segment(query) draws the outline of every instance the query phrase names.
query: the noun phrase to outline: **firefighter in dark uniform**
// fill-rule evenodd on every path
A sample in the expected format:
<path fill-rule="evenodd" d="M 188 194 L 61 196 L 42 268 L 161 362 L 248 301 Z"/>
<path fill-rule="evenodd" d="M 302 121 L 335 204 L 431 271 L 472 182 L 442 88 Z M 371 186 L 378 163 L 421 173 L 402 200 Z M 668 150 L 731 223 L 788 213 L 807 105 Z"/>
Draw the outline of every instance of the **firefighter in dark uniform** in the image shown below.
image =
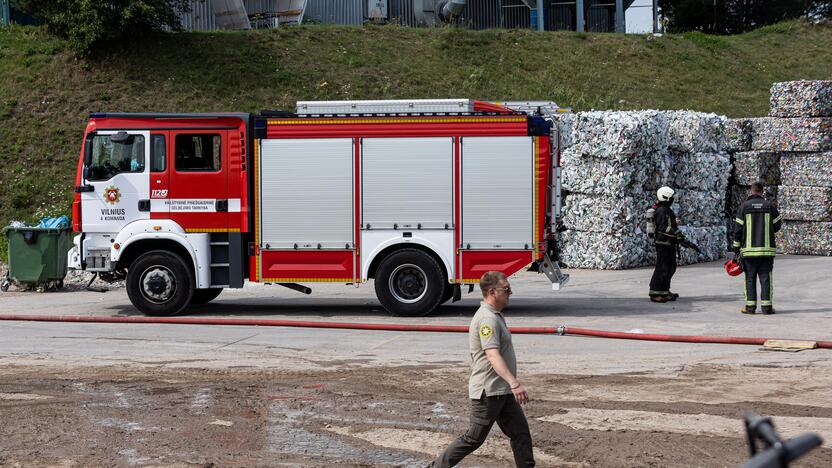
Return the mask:
<path fill-rule="evenodd" d="M 666 186 L 658 189 L 657 194 L 658 203 L 656 204 L 654 213 L 655 231 L 654 238 L 657 255 L 655 268 L 650 283 L 649 297 L 652 302 L 662 303 L 676 300 L 679 296 L 669 290 L 672 277 L 675 273 L 677 265 L 677 242 L 685 237 L 679 230 L 676 216 L 671 207 L 673 202 L 674 190 Z"/>
<path fill-rule="evenodd" d="M 743 269 L 745 273 L 745 305 L 740 311 L 746 314 L 755 314 L 757 306 L 757 283 L 758 277 L 761 287 L 759 303 L 763 314 L 773 314 L 773 266 L 775 254 L 775 233 L 781 229 L 781 218 L 775 205 L 770 201 L 763 198 L 764 186 L 760 181 L 751 185 L 751 194 L 740 207 L 735 217 L 732 250 L 740 256 Z"/>

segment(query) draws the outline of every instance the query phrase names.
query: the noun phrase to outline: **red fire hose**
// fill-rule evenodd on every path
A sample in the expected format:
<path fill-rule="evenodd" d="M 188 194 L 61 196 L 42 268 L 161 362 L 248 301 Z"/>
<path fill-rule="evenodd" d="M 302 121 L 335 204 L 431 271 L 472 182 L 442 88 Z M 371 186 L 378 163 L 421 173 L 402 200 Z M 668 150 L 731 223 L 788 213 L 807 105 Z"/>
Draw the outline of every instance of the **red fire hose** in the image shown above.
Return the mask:
<path fill-rule="evenodd" d="M 103 316 L 52 316 L 7 314 L 0 316 L 0 321 L 82 322 L 87 323 L 127 323 L 152 324 L 214 325 L 289 327 L 364 330 L 414 332 L 468 333 L 469 327 L 462 325 L 420 325 L 310 321 L 255 319 L 229 319 L 186 317 L 156 317 L 134 316 L 123 317 Z M 769 338 L 730 337 L 724 336 L 697 336 L 619 332 L 560 326 L 556 327 L 509 327 L 512 334 L 548 334 L 586 336 L 605 338 L 671 342 L 758 345 L 763 345 Z M 832 341 L 816 341 L 818 348 L 832 349 Z"/>

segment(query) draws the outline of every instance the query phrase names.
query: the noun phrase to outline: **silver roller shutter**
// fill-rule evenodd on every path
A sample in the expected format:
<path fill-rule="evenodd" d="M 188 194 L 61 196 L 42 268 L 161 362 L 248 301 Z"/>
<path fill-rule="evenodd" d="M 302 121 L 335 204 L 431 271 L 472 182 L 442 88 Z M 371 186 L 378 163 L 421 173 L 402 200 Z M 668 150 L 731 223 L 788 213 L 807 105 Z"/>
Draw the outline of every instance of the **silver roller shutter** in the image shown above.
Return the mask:
<path fill-rule="evenodd" d="M 404 228 L 411 229 L 453 229 L 453 139 L 449 137 L 437 138 L 370 138 L 362 140 L 362 180 L 363 228 L 380 229 Z"/>
<path fill-rule="evenodd" d="M 462 141 L 462 248 L 479 249 L 532 249 L 533 239 L 533 176 L 534 142 L 533 137 L 465 137 Z"/>
<path fill-rule="evenodd" d="M 273 249 L 299 248 L 320 248 L 343 249 L 348 246 L 352 248 L 354 240 L 354 201 L 353 172 L 354 148 L 352 139 L 270 139 L 261 141 L 260 170 L 261 230 L 261 246 Z"/>

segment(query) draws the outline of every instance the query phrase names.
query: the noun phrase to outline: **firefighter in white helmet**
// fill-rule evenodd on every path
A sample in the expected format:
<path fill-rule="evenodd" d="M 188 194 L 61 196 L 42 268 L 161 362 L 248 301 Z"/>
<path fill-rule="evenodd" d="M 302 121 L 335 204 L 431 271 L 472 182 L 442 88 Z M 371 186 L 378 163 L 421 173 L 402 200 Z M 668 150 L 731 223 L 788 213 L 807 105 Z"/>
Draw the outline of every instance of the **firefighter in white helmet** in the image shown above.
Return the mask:
<path fill-rule="evenodd" d="M 671 207 L 675 192 L 671 187 L 663 186 L 657 190 L 657 203 L 653 206 L 654 212 L 653 216 L 655 225 L 654 240 L 657 254 L 655 268 L 650 283 L 649 297 L 652 302 L 662 303 L 676 300 L 679 295 L 670 291 L 671 280 L 676 270 L 677 264 L 677 244 L 685 236 L 678 230 L 678 221 Z"/>

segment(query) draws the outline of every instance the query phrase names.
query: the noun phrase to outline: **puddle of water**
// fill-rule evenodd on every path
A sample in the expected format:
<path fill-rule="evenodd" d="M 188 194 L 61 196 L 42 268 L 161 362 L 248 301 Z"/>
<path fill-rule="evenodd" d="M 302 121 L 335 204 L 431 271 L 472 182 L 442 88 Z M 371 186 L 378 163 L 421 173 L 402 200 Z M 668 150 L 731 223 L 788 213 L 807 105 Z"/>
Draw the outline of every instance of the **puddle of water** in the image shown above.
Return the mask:
<path fill-rule="evenodd" d="M 325 459 L 328 463 L 343 462 L 357 462 L 379 466 L 397 466 L 410 467 L 425 466 L 430 460 L 422 459 L 406 453 L 377 450 L 373 448 L 365 448 L 357 447 L 333 437 L 309 431 L 301 427 L 299 421 L 319 420 L 314 412 L 301 410 L 288 410 L 277 405 L 270 405 L 268 430 L 269 450 L 273 452 L 296 455 L 304 455 L 312 457 Z"/>

